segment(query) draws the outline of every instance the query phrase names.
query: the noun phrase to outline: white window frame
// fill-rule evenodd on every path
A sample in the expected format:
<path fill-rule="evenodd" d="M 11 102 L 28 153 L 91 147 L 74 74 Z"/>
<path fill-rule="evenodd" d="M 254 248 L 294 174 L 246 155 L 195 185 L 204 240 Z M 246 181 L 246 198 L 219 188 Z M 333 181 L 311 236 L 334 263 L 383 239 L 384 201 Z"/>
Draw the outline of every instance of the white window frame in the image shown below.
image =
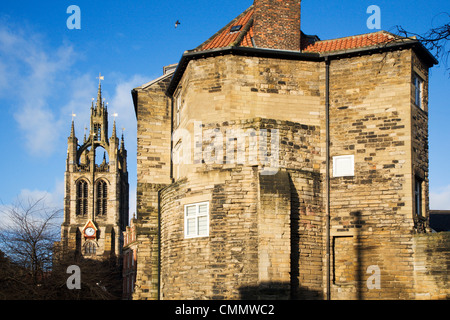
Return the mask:
<path fill-rule="evenodd" d="M 184 237 L 187 239 L 192 238 L 209 237 L 209 201 L 205 202 L 201 202 L 188 204 L 184 205 Z M 199 234 L 198 225 L 199 227 L 199 218 L 206 217 L 206 233 L 202 234 Z M 194 232 L 188 234 L 188 220 L 192 220 L 191 219 L 195 220 L 194 227 Z M 188 208 L 193 206 L 195 207 L 195 212 L 193 216 L 188 217 Z M 206 212 L 201 214 L 199 210 L 201 205 L 206 205 Z"/>
<path fill-rule="evenodd" d="M 342 156 L 334 156 L 333 159 L 333 177 L 353 177 L 354 175 L 354 155 L 344 155 Z M 339 170 L 338 165 L 338 160 L 345 160 L 349 161 L 350 167 L 351 168 L 347 171 L 343 171 Z"/>

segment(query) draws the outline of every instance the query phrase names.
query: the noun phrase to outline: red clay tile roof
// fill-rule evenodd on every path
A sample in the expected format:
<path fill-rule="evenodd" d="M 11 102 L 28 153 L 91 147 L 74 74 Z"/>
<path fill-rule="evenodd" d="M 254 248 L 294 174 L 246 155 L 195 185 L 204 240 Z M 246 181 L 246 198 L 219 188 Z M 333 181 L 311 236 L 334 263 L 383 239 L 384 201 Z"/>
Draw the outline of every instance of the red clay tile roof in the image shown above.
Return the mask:
<path fill-rule="evenodd" d="M 314 42 L 315 43 L 306 44 L 302 50 L 304 52 L 312 52 L 321 53 L 337 51 L 345 50 L 362 48 L 377 45 L 384 44 L 395 41 L 398 37 L 392 34 L 383 31 L 372 33 L 348 37 Z"/>
<path fill-rule="evenodd" d="M 249 8 L 236 18 L 224 28 L 217 33 L 196 49 L 197 50 L 206 50 L 219 48 L 223 48 L 234 44 L 235 45 L 247 47 L 252 47 L 251 37 L 253 36 L 252 18 L 253 16 L 253 6 Z M 241 26 L 240 30 L 235 32 L 231 32 L 231 28 L 235 26 Z M 239 35 L 241 38 L 237 39 Z M 237 40 L 240 43 L 236 43 Z"/>
<path fill-rule="evenodd" d="M 321 41 L 316 36 L 307 36 L 302 33 L 302 52 L 315 53 L 326 53 L 352 49 L 356 49 L 374 46 L 384 44 L 394 41 L 400 37 L 384 31 L 377 32 L 347 37 Z M 227 25 L 202 44 L 192 51 L 200 51 L 223 48 L 232 46 L 249 47 L 255 47 L 252 41 L 253 35 L 253 5 L 246 10 Z M 240 30 L 235 32 L 231 32 L 231 28 L 235 26 L 241 26 Z"/>

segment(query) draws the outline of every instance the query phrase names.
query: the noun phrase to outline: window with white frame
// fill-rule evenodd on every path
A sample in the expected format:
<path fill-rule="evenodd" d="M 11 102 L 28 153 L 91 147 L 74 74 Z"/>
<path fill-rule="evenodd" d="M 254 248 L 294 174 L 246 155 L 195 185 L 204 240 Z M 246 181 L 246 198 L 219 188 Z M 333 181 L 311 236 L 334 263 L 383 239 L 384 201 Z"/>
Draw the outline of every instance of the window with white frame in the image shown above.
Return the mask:
<path fill-rule="evenodd" d="M 414 99 L 416 106 L 423 109 L 423 80 L 416 74 L 415 73 L 413 77 L 414 95 Z"/>
<path fill-rule="evenodd" d="M 209 236 L 209 202 L 199 202 L 201 203 L 190 204 L 184 205 L 184 232 L 185 238 L 205 237 Z"/>

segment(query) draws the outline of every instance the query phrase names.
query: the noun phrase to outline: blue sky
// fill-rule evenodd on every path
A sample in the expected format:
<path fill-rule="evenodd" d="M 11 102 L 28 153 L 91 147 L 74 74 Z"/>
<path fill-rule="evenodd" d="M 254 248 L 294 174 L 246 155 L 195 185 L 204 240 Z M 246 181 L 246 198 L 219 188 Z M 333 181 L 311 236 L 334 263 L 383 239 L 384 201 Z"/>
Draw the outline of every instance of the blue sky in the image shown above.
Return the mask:
<path fill-rule="evenodd" d="M 50 204 L 62 207 L 64 175 L 68 136 L 70 132 L 71 114 L 75 112 L 75 128 L 78 138 L 82 139 L 85 126 L 89 126 L 89 111 L 91 98 L 96 96 L 99 71 L 105 78 L 101 85 L 111 114 L 117 112 L 117 127 L 123 128 L 128 156 L 131 208 L 134 212 L 136 181 L 136 122 L 130 90 L 161 75 L 163 66 L 178 62 L 184 51 L 195 48 L 252 4 L 252 0 L 203 1 L 107 1 L 103 0 L 89 1 L 80 0 L 64 1 L 3 1 L 0 7 L 0 104 L 2 112 L 0 119 L 1 134 L 0 147 L 2 151 L 0 159 L 0 202 L 6 205 L 21 197 L 38 197 L 44 195 Z M 446 0 L 433 1 L 421 0 L 412 2 L 403 0 L 396 1 L 326 0 L 320 1 L 302 0 L 302 28 L 305 33 L 318 35 L 322 40 L 371 32 L 365 24 L 370 15 L 365 12 L 371 4 L 381 8 L 381 28 L 391 32 L 397 24 L 421 34 L 433 26 L 446 22 L 440 12 L 450 12 L 450 2 Z M 448 106 L 450 99 L 450 78 L 443 65 L 431 70 L 429 108 L 431 209 L 450 209 L 450 170 L 446 160 L 450 158 L 450 112 Z M 71 4 L 80 7 L 81 29 L 68 30 L 66 22 L 70 15 L 66 11 Z M 178 28 L 173 27 L 177 19 L 182 23 Z"/>

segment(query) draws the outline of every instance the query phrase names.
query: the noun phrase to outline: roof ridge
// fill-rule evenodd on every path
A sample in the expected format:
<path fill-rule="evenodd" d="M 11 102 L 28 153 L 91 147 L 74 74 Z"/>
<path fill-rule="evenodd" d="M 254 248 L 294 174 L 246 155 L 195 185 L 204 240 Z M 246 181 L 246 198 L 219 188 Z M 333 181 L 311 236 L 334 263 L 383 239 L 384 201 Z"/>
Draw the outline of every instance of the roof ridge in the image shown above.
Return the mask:
<path fill-rule="evenodd" d="M 171 76 L 175 73 L 175 69 L 172 69 L 168 71 L 164 74 L 155 79 L 151 80 L 151 81 L 144 84 L 140 86 L 133 89 L 134 90 L 141 90 L 145 89 L 162 80 L 168 77 L 173 77 Z"/>
<path fill-rule="evenodd" d="M 383 34 L 393 38 L 405 38 L 400 36 L 399 36 L 384 30 L 380 30 L 380 31 L 360 34 L 348 36 L 335 38 L 323 40 L 319 40 L 315 42 L 317 43 L 318 42 L 322 42 L 322 43 L 339 40 L 352 39 L 370 35 L 381 34 Z"/>
<path fill-rule="evenodd" d="M 323 40 L 312 42 L 304 46 L 303 51 L 308 52 L 327 52 L 366 48 L 379 45 L 386 45 L 389 43 L 394 43 L 402 41 L 407 42 L 414 41 L 414 39 L 402 37 L 386 31 L 384 29 L 376 32 L 367 33 L 338 38 Z"/>
<path fill-rule="evenodd" d="M 410 42 L 416 39 L 403 37 L 384 30 L 330 39 L 321 40 L 318 36 L 306 35 L 301 30 L 301 51 L 306 52 L 317 52 L 321 53 L 342 51 L 343 50 L 366 49 L 370 47 L 400 42 Z M 186 52 L 191 52 L 208 51 L 214 49 L 232 47 L 256 47 L 253 41 L 254 29 L 254 3 L 236 17 L 201 44 L 194 49 Z M 231 31 L 231 27 L 240 25 L 241 29 Z"/>

